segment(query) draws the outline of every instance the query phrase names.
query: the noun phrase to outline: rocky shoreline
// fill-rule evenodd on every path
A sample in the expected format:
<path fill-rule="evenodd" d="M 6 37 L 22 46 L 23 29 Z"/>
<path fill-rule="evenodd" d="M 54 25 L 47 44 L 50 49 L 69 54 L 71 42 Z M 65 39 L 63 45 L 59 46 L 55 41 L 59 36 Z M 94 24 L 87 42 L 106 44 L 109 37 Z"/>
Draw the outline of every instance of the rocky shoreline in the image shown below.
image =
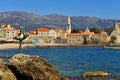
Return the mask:
<path fill-rule="evenodd" d="M 82 75 L 78 77 L 72 78 L 74 77 L 71 77 L 61 76 L 58 70 L 46 60 L 39 56 L 33 56 L 22 54 L 17 54 L 15 55 L 6 62 L 3 62 L 2 58 L 0 58 L 0 80 L 120 80 L 120 75 L 113 75 L 106 72 L 101 71 L 97 72 L 87 72 Z"/>

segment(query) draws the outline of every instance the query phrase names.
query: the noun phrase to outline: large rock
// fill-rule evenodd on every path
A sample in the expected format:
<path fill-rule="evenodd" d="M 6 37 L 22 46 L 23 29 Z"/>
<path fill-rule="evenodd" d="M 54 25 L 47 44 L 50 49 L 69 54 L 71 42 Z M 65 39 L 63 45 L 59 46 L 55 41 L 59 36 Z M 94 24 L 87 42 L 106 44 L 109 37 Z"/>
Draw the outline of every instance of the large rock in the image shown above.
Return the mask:
<path fill-rule="evenodd" d="M 14 56 L 8 61 L 7 66 L 8 64 L 8 66 L 13 72 L 16 76 L 17 78 L 17 80 L 60 80 L 60 78 L 61 78 L 59 73 L 57 69 L 54 67 L 48 62 L 44 59 L 38 56 L 33 56 L 21 54 L 18 54 Z"/>
<path fill-rule="evenodd" d="M 111 75 L 108 73 L 103 71 L 100 71 L 96 72 L 85 72 L 83 75 L 83 77 L 101 77 Z"/>
<path fill-rule="evenodd" d="M 5 65 L 4 64 L 2 59 L 0 59 L 0 80 L 16 80 L 16 78 L 9 68 Z"/>

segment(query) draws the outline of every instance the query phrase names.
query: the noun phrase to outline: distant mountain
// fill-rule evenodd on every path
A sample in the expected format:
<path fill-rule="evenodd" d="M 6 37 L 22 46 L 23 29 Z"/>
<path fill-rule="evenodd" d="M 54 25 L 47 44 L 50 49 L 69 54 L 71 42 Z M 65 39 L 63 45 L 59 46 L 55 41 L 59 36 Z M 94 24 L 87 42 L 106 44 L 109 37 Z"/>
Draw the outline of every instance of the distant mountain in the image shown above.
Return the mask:
<path fill-rule="evenodd" d="M 23 26 L 27 25 L 29 30 L 33 30 L 39 27 L 55 28 L 61 28 L 66 29 L 67 17 L 67 16 L 57 14 L 53 14 L 41 16 L 36 14 L 32 13 L 17 11 L 12 11 L 10 12 L 1 12 L 0 15 L 0 24 L 5 23 L 12 24 L 13 27 L 18 28 L 21 26 Z M 71 22 L 72 28 L 83 28 L 90 27 L 88 28 L 95 27 L 102 27 L 100 28 L 112 27 L 114 26 L 114 22 L 116 22 L 120 21 L 120 20 L 107 19 L 103 19 L 95 17 L 83 16 L 71 16 Z"/>

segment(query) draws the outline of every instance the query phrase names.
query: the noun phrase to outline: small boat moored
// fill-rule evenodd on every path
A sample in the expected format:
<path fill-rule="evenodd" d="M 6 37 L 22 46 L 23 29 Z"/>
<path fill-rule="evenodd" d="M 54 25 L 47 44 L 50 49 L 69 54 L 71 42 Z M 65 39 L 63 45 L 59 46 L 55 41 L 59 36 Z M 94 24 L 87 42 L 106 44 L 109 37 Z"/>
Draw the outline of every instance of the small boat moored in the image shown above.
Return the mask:
<path fill-rule="evenodd" d="M 35 44 L 39 44 L 41 43 L 35 40 L 34 40 L 30 43 Z"/>

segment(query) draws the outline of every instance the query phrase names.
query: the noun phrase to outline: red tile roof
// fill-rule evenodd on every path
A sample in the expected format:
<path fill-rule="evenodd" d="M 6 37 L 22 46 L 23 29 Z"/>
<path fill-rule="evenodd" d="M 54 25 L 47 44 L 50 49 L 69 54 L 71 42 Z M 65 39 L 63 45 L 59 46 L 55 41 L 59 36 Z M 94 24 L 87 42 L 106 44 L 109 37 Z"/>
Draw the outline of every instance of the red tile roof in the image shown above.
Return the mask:
<path fill-rule="evenodd" d="M 59 29 L 54 29 L 56 33 L 57 31 L 57 33 L 61 30 Z"/>
<path fill-rule="evenodd" d="M 63 34 L 67 33 L 66 32 L 66 30 L 60 29 L 54 29 L 56 33 L 61 32 Z"/>
<path fill-rule="evenodd" d="M 37 29 L 39 33 L 39 31 L 45 32 L 49 32 L 49 29 L 45 28 L 39 28 Z"/>
<path fill-rule="evenodd" d="M 66 32 L 66 30 L 62 30 L 62 34 L 65 34 Z"/>
<path fill-rule="evenodd" d="M 106 34 L 94 34 L 91 36 L 97 36 L 108 37 L 108 35 Z"/>
<path fill-rule="evenodd" d="M 30 30 L 29 35 L 36 35 L 36 31 L 34 30 L 35 31 L 31 31 Z"/>
<path fill-rule="evenodd" d="M 13 30 L 13 28 L 4 28 L 4 30 Z"/>
<path fill-rule="evenodd" d="M 80 33 L 71 33 L 66 36 L 89 36 L 95 33 L 93 32 L 84 32 Z"/>
<path fill-rule="evenodd" d="M 15 31 L 16 34 L 19 34 L 20 32 L 19 28 L 18 30 L 17 28 Z"/>

